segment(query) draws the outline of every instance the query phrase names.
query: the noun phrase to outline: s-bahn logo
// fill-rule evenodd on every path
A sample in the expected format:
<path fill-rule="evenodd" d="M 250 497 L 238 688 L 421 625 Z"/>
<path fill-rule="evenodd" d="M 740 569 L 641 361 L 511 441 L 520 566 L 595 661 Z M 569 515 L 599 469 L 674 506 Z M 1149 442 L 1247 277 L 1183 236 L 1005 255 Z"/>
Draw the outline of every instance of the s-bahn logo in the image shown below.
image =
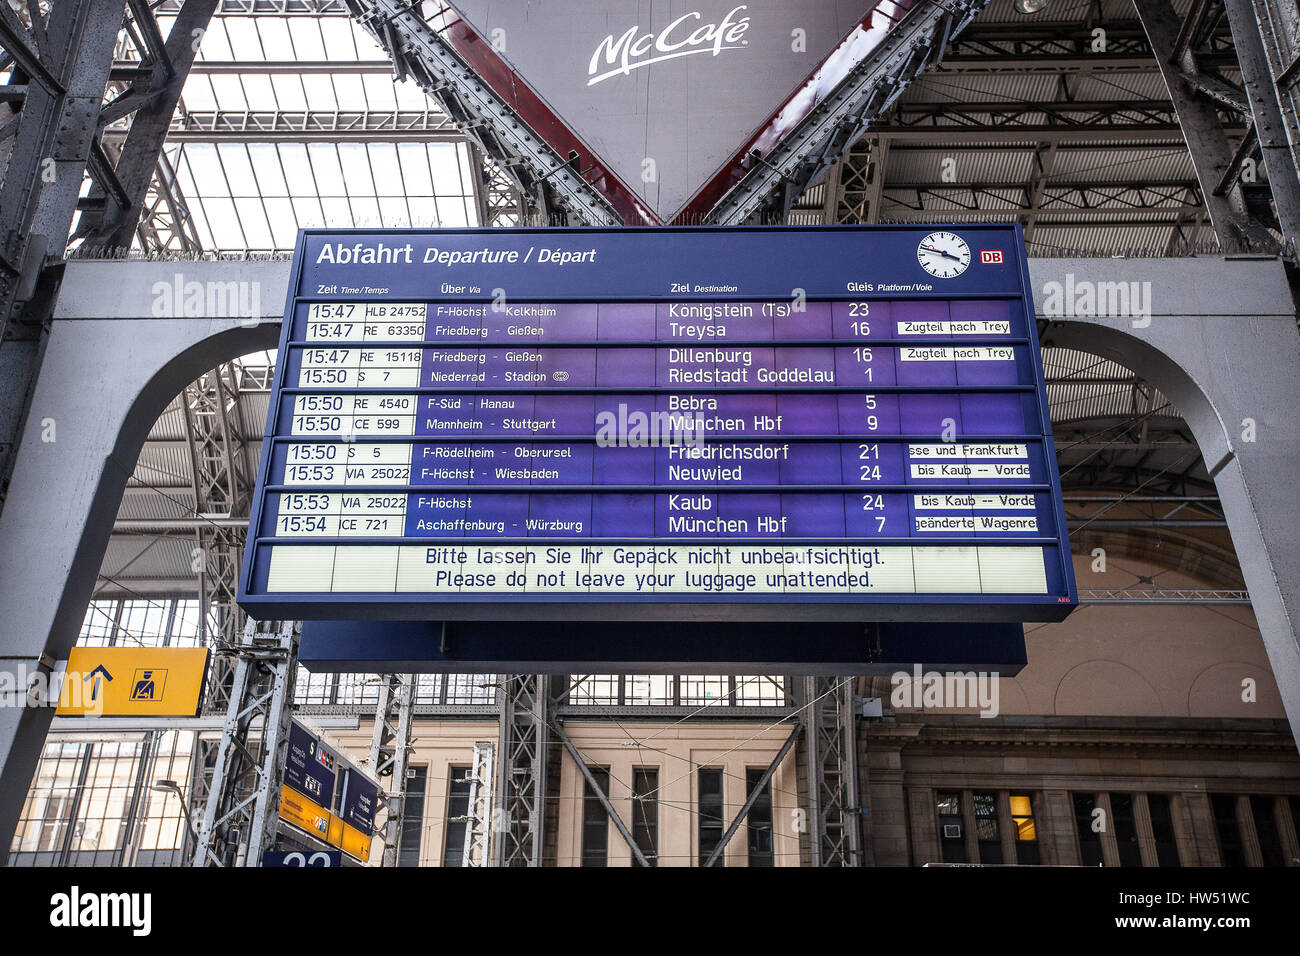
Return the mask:
<path fill-rule="evenodd" d="M 746 3 L 733 7 L 718 23 L 700 23 L 704 18 L 699 11 L 688 12 L 670 22 L 657 34 L 642 30 L 639 24 L 631 27 L 616 39 L 612 33 L 599 43 L 590 61 L 588 86 L 660 62 L 696 54 L 720 55 L 724 51 L 743 49 L 748 43 L 744 36 L 750 25 L 749 16 L 737 16 L 748 8 Z"/>

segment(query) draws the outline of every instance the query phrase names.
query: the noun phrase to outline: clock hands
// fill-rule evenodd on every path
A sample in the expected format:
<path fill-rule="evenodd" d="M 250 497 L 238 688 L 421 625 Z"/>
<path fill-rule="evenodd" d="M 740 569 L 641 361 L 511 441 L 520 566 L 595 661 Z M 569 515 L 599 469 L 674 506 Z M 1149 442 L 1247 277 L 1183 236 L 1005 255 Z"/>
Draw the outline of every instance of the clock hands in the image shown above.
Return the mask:
<path fill-rule="evenodd" d="M 954 261 L 961 262 L 961 257 L 952 254 L 943 250 L 922 244 L 920 247 L 921 250 L 938 254 Z"/>

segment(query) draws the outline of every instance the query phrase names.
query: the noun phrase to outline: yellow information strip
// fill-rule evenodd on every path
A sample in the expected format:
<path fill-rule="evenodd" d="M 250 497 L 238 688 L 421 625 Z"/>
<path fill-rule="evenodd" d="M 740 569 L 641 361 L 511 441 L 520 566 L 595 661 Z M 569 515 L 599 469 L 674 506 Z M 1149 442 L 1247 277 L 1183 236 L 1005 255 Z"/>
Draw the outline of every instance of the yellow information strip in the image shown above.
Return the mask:
<path fill-rule="evenodd" d="M 339 841 L 336 845 L 342 850 L 349 855 L 362 861 L 367 861 L 370 853 L 371 838 L 358 829 L 340 820 L 341 832 L 339 836 Z"/>
<path fill-rule="evenodd" d="M 282 820 L 308 832 L 319 840 L 337 848 L 364 863 L 369 857 L 372 838 L 285 784 L 281 793 L 279 815 Z"/>
<path fill-rule="evenodd" d="M 284 820 L 308 832 L 323 842 L 335 843 L 329 839 L 333 815 L 327 810 L 287 786 L 282 786 L 279 815 Z"/>
<path fill-rule="evenodd" d="M 57 716 L 94 716 L 117 717 L 155 716 L 195 716 L 199 712 L 209 656 L 208 648 L 186 648 L 76 647 L 70 652 L 60 691 Z"/>

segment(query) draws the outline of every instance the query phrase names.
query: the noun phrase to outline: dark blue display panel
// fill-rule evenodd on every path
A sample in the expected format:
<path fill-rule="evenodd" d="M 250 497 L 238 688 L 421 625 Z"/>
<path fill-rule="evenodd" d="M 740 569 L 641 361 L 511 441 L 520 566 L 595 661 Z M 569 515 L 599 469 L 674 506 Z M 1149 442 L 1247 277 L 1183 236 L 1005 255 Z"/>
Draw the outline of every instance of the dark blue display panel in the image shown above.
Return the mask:
<path fill-rule="evenodd" d="M 1074 606 L 1075 594 L 1021 237 L 1014 225 L 942 230 L 916 227 L 303 232 L 298 239 L 239 600 L 253 616 L 331 619 L 1057 620 Z"/>

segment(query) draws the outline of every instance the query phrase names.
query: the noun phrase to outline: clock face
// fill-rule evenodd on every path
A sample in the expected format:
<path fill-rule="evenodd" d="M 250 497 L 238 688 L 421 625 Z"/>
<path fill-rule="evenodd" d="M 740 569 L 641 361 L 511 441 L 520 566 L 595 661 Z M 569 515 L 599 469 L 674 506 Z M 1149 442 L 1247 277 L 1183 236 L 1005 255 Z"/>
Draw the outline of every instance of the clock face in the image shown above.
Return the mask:
<path fill-rule="evenodd" d="M 939 278 L 953 278 L 963 273 L 970 264 L 971 254 L 969 246 L 961 237 L 949 232 L 940 231 L 929 234 L 920 242 L 917 254 L 920 265 L 930 274 Z"/>

